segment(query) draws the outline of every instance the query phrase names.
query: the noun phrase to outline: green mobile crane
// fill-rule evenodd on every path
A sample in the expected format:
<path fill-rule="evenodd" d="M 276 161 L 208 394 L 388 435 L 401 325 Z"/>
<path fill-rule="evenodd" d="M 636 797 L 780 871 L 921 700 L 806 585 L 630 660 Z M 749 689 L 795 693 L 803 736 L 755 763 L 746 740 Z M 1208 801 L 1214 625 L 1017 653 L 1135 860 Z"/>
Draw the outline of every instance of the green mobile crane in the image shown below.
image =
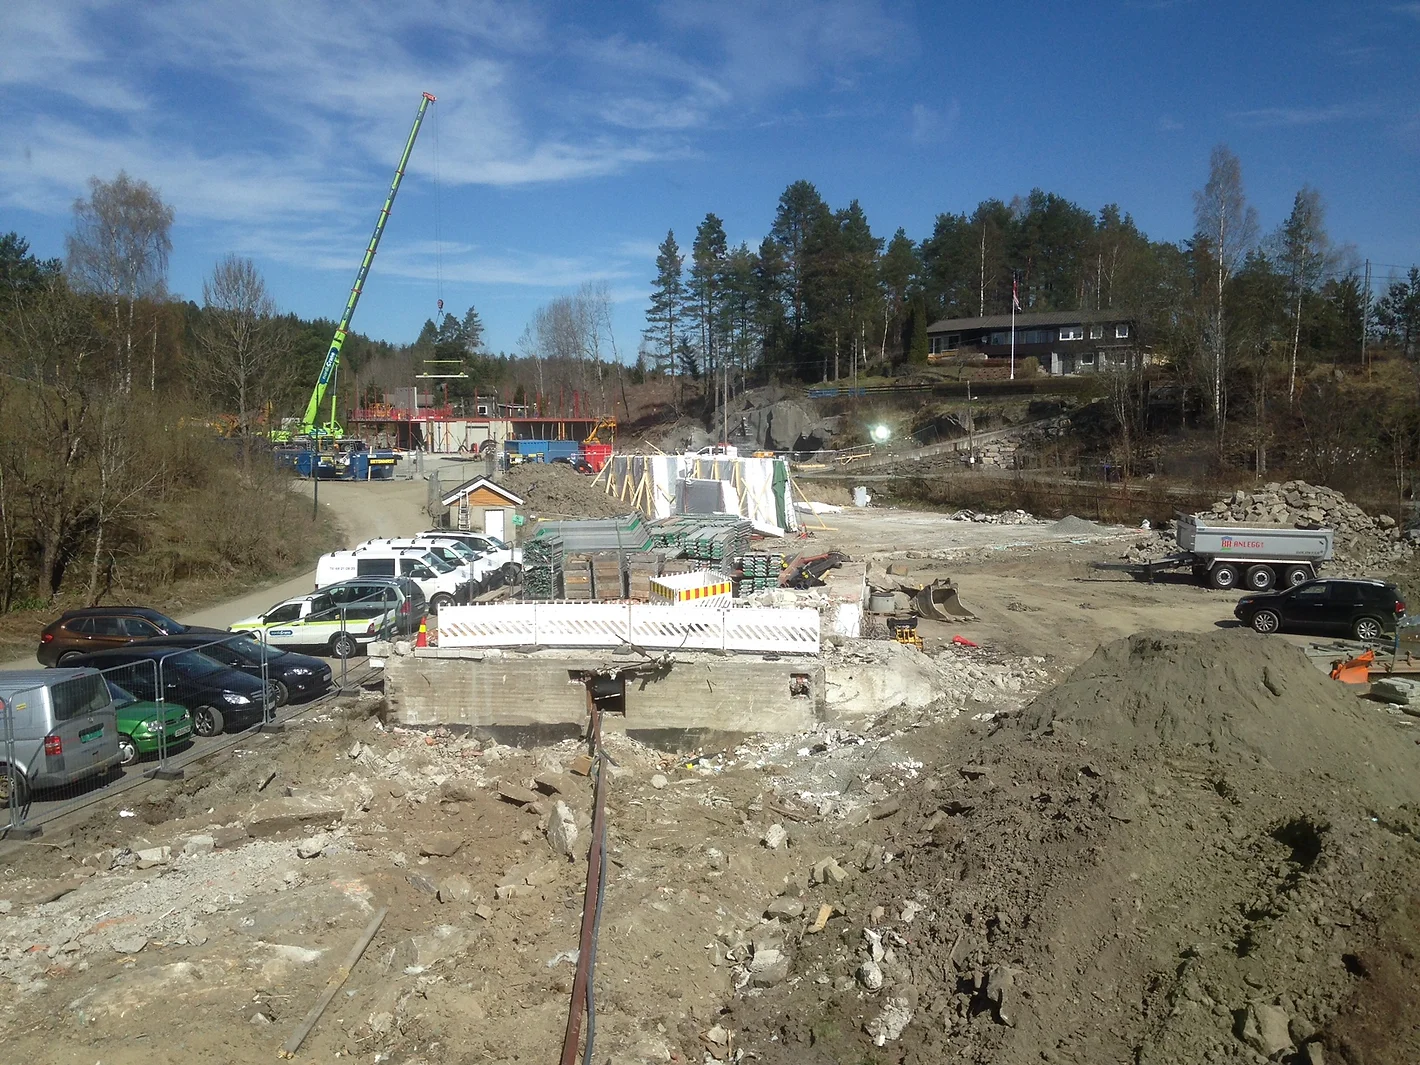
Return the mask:
<path fill-rule="evenodd" d="M 429 105 L 437 100 L 432 94 L 425 91 L 385 201 L 370 239 L 344 311 L 338 324 L 308 404 L 294 435 L 310 438 L 318 445 L 339 439 L 345 433 L 336 416 L 336 394 L 332 386 L 336 376 L 342 347 L 415 143 Z M 330 391 L 330 412 L 328 420 L 322 423 L 317 420 L 327 392 Z"/>

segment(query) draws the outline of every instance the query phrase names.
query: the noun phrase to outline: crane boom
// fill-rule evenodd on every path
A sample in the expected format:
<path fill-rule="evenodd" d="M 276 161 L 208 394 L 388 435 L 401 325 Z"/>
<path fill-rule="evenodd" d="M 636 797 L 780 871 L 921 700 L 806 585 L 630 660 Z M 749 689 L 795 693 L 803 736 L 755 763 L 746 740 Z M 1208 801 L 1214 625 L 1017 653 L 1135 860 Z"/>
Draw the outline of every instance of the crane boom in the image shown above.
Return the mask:
<path fill-rule="evenodd" d="M 336 329 L 319 375 L 298 430 L 301 435 L 338 437 L 344 434 L 336 417 L 335 399 L 332 393 L 330 420 L 323 424 L 316 424 L 319 411 L 337 369 L 343 344 L 403 177 L 427 109 L 437 98 L 425 91 L 389 190 L 370 239 L 344 311 Z"/>

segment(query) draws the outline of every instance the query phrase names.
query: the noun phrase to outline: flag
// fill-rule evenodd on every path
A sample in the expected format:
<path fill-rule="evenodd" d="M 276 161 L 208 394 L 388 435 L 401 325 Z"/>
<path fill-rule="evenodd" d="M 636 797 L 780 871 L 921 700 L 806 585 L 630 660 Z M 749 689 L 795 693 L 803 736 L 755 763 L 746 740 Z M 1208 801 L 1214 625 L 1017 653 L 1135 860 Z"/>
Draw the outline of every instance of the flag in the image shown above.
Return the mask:
<path fill-rule="evenodd" d="M 1018 280 L 1013 279 L 1013 310 L 1017 312 L 1021 312 L 1022 308 L 1020 303 L 1019 296 Z"/>

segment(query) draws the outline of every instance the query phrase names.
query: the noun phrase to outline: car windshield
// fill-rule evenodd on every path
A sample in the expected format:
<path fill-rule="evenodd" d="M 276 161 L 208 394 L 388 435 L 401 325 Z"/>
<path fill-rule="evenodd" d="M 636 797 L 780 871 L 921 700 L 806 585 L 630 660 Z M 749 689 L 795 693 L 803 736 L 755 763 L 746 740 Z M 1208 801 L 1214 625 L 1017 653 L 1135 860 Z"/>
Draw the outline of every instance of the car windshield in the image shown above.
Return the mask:
<path fill-rule="evenodd" d="M 107 685 L 113 702 L 116 708 L 121 708 L 137 702 L 137 697 L 112 681 L 107 681 Z"/>
<path fill-rule="evenodd" d="M 453 540 L 441 542 L 438 546 L 445 551 L 461 559 L 466 560 L 474 559 L 478 557 L 476 553 L 464 543 Z"/>
<path fill-rule="evenodd" d="M 192 651 L 177 656 L 172 660 L 184 674 L 190 677 L 198 677 L 209 676 L 226 668 L 220 663 L 196 651 Z"/>
<path fill-rule="evenodd" d="M 450 565 L 431 552 L 426 552 L 419 558 L 422 562 L 437 573 L 448 573 L 453 571 L 454 567 Z"/>
<path fill-rule="evenodd" d="M 508 545 L 500 539 L 492 536 L 487 536 L 486 539 L 488 542 L 494 549 L 499 551 L 508 550 Z"/>
<path fill-rule="evenodd" d="M 246 663 L 255 665 L 260 663 L 264 652 L 269 661 L 282 656 L 288 653 L 275 647 L 263 644 L 247 636 L 241 636 L 223 642 L 222 646 L 230 649 L 234 656 Z"/>

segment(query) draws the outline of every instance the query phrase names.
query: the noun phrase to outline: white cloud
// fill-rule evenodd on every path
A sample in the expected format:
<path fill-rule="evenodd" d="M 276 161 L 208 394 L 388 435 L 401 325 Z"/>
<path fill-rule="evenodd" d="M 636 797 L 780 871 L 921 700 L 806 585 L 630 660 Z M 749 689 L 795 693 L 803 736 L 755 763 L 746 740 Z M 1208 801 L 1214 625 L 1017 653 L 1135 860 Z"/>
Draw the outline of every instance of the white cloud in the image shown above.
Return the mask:
<path fill-rule="evenodd" d="M 938 110 L 920 102 L 913 105 L 910 115 L 910 135 L 913 142 L 919 145 L 927 145 L 941 141 L 954 129 L 960 117 L 961 109 L 959 101 L 953 98 L 945 112 Z"/>
<path fill-rule="evenodd" d="M 1328 123 L 1351 117 L 1353 111 L 1340 105 L 1330 105 L 1323 107 L 1282 107 L 1264 108 L 1231 113 L 1231 118 L 1246 125 L 1270 127 L 1295 127 Z"/>

